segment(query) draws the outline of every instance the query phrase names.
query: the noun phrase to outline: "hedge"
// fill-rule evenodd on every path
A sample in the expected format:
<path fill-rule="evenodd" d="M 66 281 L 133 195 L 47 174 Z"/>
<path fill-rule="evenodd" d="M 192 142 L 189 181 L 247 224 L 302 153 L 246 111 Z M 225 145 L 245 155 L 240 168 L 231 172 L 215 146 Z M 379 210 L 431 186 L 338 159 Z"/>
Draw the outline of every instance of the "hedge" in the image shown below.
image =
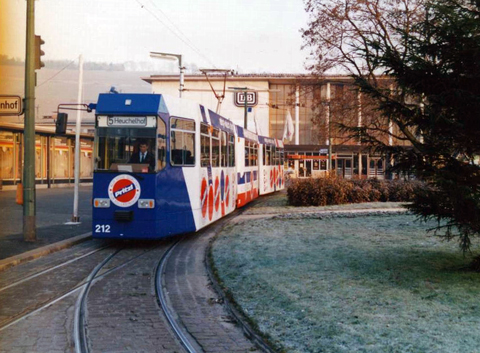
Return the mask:
<path fill-rule="evenodd" d="M 367 179 L 367 180 L 335 178 L 301 179 L 292 179 L 287 189 L 288 201 L 290 205 L 297 206 L 321 206 L 351 203 L 374 202 L 409 202 L 413 200 L 416 190 L 424 188 L 424 184 L 419 181 L 387 180 Z"/>

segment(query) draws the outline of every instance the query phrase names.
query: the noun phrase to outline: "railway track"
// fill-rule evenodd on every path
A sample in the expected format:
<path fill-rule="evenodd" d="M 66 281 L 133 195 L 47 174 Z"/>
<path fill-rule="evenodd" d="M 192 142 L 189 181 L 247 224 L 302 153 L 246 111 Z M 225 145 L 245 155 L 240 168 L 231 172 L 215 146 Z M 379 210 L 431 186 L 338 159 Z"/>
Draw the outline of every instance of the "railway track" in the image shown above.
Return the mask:
<path fill-rule="evenodd" d="M 160 305 L 170 325 L 183 346 L 188 353 L 199 353 L 204 351 L 198 344 L 198 342 L 191 336 L 183 325 L 178 321 L 178 315 L 169 301 L 166 292 L 165 274 L 166 270 L 166 266 L 172 252 L 175 248 L 182 240 L 180 240 L 171 246 L 159 262 L 156 270 L 155 279 L 155 284 L 156 294 Z"/>
<path fill-rule="evenodd" d="M 62 261 L 56 261 L 52 264 L 47 262 L 36 271 L 32 269 L 22 272 L 13 278 L 8 282 L 3 283 L 0 289 L 0 303 L 4 303 L 0 308 L 0 332 L 14 324 L 52 305 L 63 298 L 76 292 L 83 284 L 83 274 L 85 270 L 78 271 L 79 268 L 88 270 L 86 263 L 90 262 L 92 258 L 99 258 L 102 253 L 110 251 L 108 246 L 101 246 L 93 249 L 86 249 L 87 251 L 77 256 L 68 257 Z M 12 303 L 11 298 L 15 299 Z M 35 295 L 31 294 L 35 291 Z"/>
<path fill-rule="evenodd" d="M 46 264 L 37 271 L 33 268 L 17 276 L 0 287 L 0 352 L 11 352 L 20 346 L 23 351 L 49 352 L 53 350 L 68 352 L 137 351 L 160 352 L 217 352 L 220 347 L 224 347 L 223 351 L 255 352 L 256 348 L 244 335 L 230 316 L 213 290 L 204 266 L 205 250 L 210 239 L 222 225 L 218 224 L 198 233 L 185 236 L 180 239 L 170 239 L 142 244 L 131 242 L 122 247 L 117 243 L 86 249 L 67 258 Z M 36 338 L 26 350 L 22 345 L 28 344 L 21 337 L 25 334 Z"/>
<path fill-rule="evenodd" d="M 153 319 L 155 323 L 155 333 L 163 337 L 170 336 L 175 333 L 179 341 L 172 337 L 168 340 L 167 349 L 171 348 L 178 352 L 182 345 L 188 353 L 201 352 L 189 338 L 181 334 L 181 328 L 172 321 L 175 314 L 166 302 L 164 288 L 161 284 L 162 272 L 168 255 L 178 242 L 169 241 L 162 246 L 158 246 L 149 251 L 151 256 L 147 257 L 145 253 L 111 269 L 98 277 L 98 273 L 117 256 L 119 252 L 111 254 L 95 267 L 89 276 L 77 300 L 74 323 L 74 333 L 75 353 L 85 353 L 93 351 L 103 351 L 105 345 L 114 350 L 121 348 L 116 348 L 115 342 L 103 342 L 105 329 L 99 334 L 95 328 L 111 326 L 113 319 L 119 311 L 135 307 L 135 301 L 127 295 L 122 296 L 123 304 L 116 307 L 114 312 L 110 311 L 100 319 L 102 323 L 98 324 L 99 318 L 95 316 L 95 310 L 100 309 L 100 311 L 105 309 L 106 302 L 119 293 L 117 289 L 110 291 L 104 287 L 112 286 L 112 280 L 117 283 L 113 277 L 102 283 L 102 279 L 114 271 L 124 271 L 117 276 L 129 279 L 129 273 L 132 269 L 141 267 L 142 275 L 146 269 L 151 268 L 154 274 L 156 286 L 155 291 L 156 300 L 142 304 L 151 306 L 150 310 L 157 311 L 158 320 Z M 129 345 L 126 341 L 132 343 L 136 341 L 136 332 L 140 330 L 148 330 L 148 327 L 138 328 L 140 326 L 144 326 L 139 319 L 126 324 L 137 326 L 137 330 L 124 329 L 119 346 Z M 88 306 L 90 291 L 93 287 L 98 292 L 94 295 L 93 301 L 99 300 L 104 304 Z M 159 308 L 155 305 L 157 299 L 171 327 L 166 326 Z M 129 287 L 122 284 L 124 291 L 135 287 L 133 276 Z M 151 337 L 150 347 L 152 350 L 157 342 L 156 337 Z M 97 321 L 96 325 L 89 324 L 89 316 L 92 321 Z M 144 341 L 140 344 L 148 346 L 149 342 Z M 127 267 L 131 262 L 134 267 Z M 97 298 L 100 293 L 102 298 Z M 136 346 L 141 342 L 135 342 Z"/>
<path fill-rule="evenodd" d="M 19 279 L 17 279 L 12 283 L 0 287 L 0 292 L 34 279 L 47 273 L 68 265 L 94 254 L 101 250 L 107 249 L 108 245 L 103 247 L 97 248 L 84 254 L 64 262 L 56 265 L 53 265 L 47 268 L 28 275 Z"/>

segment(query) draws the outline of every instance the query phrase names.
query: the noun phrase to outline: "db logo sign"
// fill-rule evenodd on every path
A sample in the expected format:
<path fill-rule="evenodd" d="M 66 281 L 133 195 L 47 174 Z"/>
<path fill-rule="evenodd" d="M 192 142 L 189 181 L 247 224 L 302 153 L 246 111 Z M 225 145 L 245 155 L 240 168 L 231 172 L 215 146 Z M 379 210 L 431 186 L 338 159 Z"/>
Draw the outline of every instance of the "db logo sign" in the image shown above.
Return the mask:
<path fill-rule="evenodd" d="M 116 205 L 120 207 L 127 207 L 131 206 L 137 202 L 139 198 L 141 193 L 141 189 L 139 184 L 137 180 L 131 176 L 126 174 L 124 175 L 120 175 L 114 178 L 110 183 L 108 188 L 108 192 L 110 200 Z"/>

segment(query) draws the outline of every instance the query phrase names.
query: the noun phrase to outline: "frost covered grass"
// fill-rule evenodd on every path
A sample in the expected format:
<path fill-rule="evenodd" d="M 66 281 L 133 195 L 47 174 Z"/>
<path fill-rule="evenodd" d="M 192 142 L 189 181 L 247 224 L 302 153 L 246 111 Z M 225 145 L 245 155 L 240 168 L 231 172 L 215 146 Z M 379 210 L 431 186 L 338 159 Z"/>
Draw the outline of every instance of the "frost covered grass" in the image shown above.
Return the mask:
<path fill-rule="evenodd" d="M 212 251 L 215 267 L 224 285 L 244 312 L 275 345 L 291 352 L 480 352 L 480 336 L 477 331 L 480 323 L 480 274 L 464 270 L 471 258 L 464 258 L 455 244 L 441 241 L 425 231 L 429 226 L 415 221 L 412 215 L 383 216 L 372 216 L 313 219 L 290 219 L 280 218 L 239 223 L 226 229 L 213 245 Z"/>

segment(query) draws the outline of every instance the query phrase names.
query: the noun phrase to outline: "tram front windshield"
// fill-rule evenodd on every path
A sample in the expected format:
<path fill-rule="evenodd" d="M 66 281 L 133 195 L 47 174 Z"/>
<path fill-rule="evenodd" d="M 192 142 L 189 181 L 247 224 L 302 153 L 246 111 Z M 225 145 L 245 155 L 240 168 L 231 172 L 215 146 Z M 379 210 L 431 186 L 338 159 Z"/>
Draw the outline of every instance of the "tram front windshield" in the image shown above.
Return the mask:
<path fill-rule="evenodd" d="M 156 128 L 126 128 L 98 127 L 96 131 L 96 166 L 95 170 L 110 170 L 114 171 L 127 170 L 128 166 L 142 163 L 133 157 L 140 152 L 140 145 L 147 145 L 147 151 L 152 155 L 149 166 L 147 161 L 143 163 L 148 165 L 148 171 L 144 166 L 136 171 L 134 166 L 132 171 L 141 172 L 151 172 L 156 170 L 156 155 L 155 151 L 156 147 Z"/>

